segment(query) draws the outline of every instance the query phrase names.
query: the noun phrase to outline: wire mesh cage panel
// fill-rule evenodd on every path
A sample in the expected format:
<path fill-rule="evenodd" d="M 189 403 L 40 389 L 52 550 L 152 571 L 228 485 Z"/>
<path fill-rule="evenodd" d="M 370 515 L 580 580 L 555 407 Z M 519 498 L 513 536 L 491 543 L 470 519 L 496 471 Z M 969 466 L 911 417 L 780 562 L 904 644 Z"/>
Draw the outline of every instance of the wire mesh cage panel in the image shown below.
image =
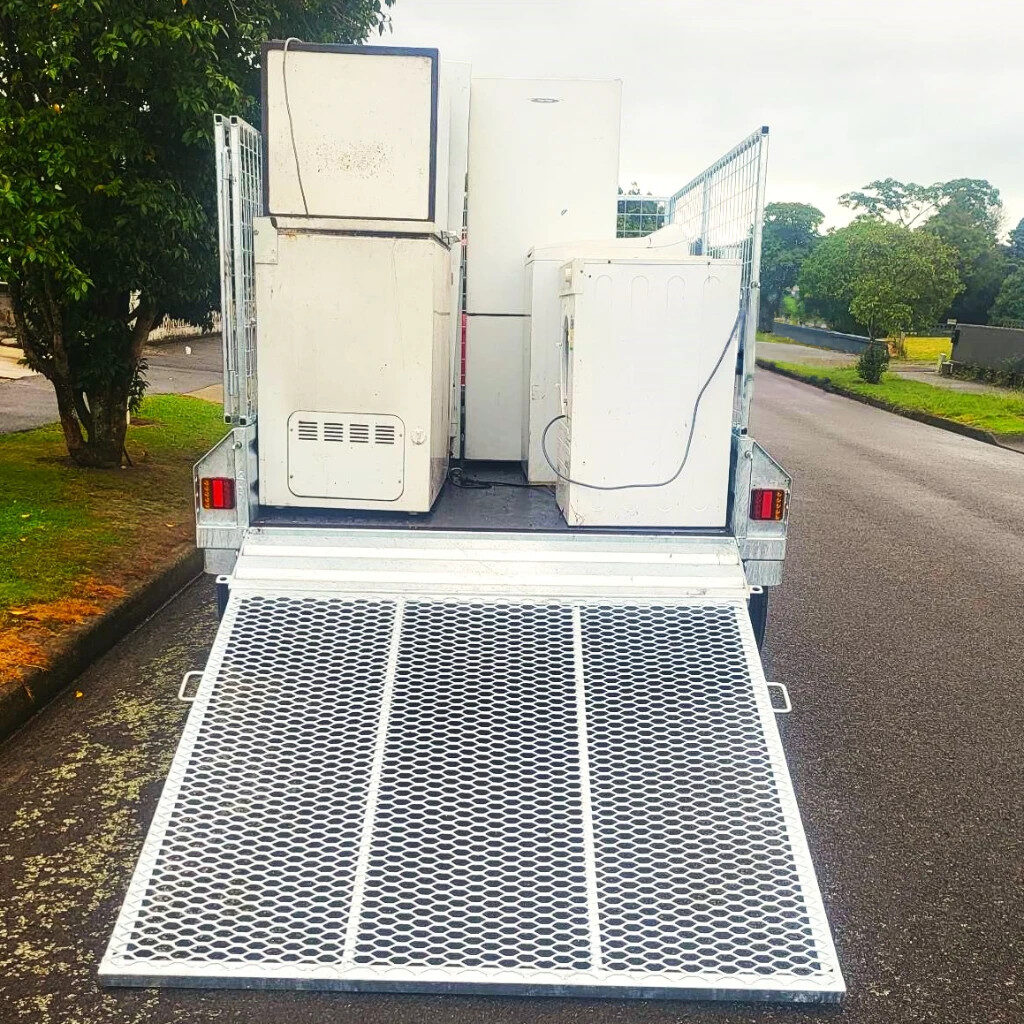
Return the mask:
<path fill-rule="evenodd" d="M 224 352 L 224 415 L 228 422 L 245 426 L 255 420 L 257 408 L 255 276 L 253 227 L 255 218 L 262 214 L 262 150 L 260 133 L 241 118 L 215 115 L 215 144 L 218 190 L 218 220 L 221 273 L 221 324 Z"/>
<path fill-rule="evenodd" d="M 619 195 L 617 206 L 617 238 L 637 238 L 646 236 L 663 227 L 667 222 L 669 200 L 664 197 L 659 197 L 629 193 Z"/>
<path fill-rule="evenodd" d="M 667 221 L 680 226 L 683 232 L 692 239 L 691 252 L 718 258 L 740 259 L 743 267 L 740 293 L 742 373 L 736 396 L 734 424 L 741 429 L 747 428 L 752 390 L 760 287 L 759 272 L 764 211 L 768 128 L 763 126 L 743 140 L 676 193 L 669 201 Z"/>
<path fill-rule="evenodd" d="M 743 266 L 740 293 L 742 373 L 736 395 L 734 425 L 746 429 L 752 390 L 760 284 L 758 273 L 764 212 L 766 163 L 769 129 L 763 126 L 743 140 L 669 198 L 618 195 L 618 237 L 641 237 L 670 224 L 678 225 L 689 244 L 690 254 L 741 260 Z"/>

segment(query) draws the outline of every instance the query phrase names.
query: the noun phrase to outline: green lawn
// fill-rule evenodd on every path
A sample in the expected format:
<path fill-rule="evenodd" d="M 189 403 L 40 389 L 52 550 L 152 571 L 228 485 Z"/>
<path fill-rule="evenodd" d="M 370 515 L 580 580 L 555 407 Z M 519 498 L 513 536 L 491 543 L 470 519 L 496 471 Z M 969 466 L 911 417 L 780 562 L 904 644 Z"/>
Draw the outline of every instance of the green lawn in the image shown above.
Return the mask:
<path fill-rule="evenodd" d="M 130 426 L 126 446 L 135 466 L 118 470 L 82 470 L 69 462 L 58 425 L 0 436 L 0 645 L 0 679 L 4 676 L 3 640 L 25 622 L 47 622 L 46 602 L 66 602 L 68 608 L 53 610 L 54 621 L 73 621 L 114 596 L 146 581 L 155 570 L 193 543 L 194 521 L 191 473 L 193 463 L 226 432 L 220 405 L 181 396 L 156 396 L 145 399 L 136 424 Z"/>
<path fill-rule="evenodd" d="M 905 341 L 907 360 L 936 363 L 940 355 L 951 356 L 952 348 L 952 341 L 950 337 L 907 337 Z"/>
<path fill-rule="evenodd" d="M 870 397 L 883 401 L 899 411 L 921 412 L 985 430 L 997 435 L 1024 435 L 1024 396 L 964 393 L 886 374 L 878 385 L 869 384 L 858 377 L 854 368 L 813 366 L 770 360 L 772 365 L 802 377 L 826 381 L 837 390 Z"/>

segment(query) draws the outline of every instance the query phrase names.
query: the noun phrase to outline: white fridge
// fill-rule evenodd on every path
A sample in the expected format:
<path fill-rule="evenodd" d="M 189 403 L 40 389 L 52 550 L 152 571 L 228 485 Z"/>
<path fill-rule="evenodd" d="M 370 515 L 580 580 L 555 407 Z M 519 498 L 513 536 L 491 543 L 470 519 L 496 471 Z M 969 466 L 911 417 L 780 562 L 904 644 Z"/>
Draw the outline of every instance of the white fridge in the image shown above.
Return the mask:
<path fill-rule="evenodd" d="M 471 93 L 467 223 L 466 455 L 469 459 L 515 461 L 523 459 L 523 394 L 529 383 L 524 379 L 523 327 L 529 313 L 526 256 L 532 248 L 580 239 L 609 240 L 615 239 L 622 82 L 606 80 L 571 81 L 474 77 Z"/>

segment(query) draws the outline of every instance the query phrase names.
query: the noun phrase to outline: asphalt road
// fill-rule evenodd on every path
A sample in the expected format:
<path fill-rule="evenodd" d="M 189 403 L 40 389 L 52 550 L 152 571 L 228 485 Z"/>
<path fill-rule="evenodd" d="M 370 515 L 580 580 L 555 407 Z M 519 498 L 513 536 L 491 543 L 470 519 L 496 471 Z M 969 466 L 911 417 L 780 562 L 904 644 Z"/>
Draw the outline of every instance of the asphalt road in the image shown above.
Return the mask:
<path fill-rule="evenodd" d="M 190 393 L 222 382 L 222 343 L 219 335 L 151 346 L 144 353 L 149 368 L 146 372 L 150 393 Z M 41 374 L 14 380 L 0 380 L 0 434 L 33 428 L 59 419 L 52 385 Z"/>
<path fill-rule="evenodd" d="M 787 753 L 849 989 L 845 1005 L 832 1008 L 291 993 L 99 990 L 94 976 L 186 713 L 174 696 L 182 672 L 202 666 L 216 627 L 210 584 L 194 585 L 102 660 L 70 690 L 0 749 L 1 902 L 6 914 L 0 952 L 0 1021 L 39 1024 L 322 1024 L 577 1024 L 841 1021 L 845 1024 L 1008 1024 L 1024 1019 L 1024 637 L 1021 624 L 1024 529 L 1024 457 L 761 373 L 754 430 L 796 477 L 787 580 L 773 600 L 767 656 L 769 677 L 788 682 L 796 710 L 783 724 Z"/>

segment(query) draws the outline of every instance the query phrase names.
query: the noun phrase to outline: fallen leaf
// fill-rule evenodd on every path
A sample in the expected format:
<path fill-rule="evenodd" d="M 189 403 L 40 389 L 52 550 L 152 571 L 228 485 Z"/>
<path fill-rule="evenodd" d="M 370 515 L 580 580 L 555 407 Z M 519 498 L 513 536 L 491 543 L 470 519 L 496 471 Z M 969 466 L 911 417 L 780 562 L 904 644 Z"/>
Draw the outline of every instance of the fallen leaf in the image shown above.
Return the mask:
<path fill-rule="evenodd" d="M 125 588 L 112 584 L 102 583 L 94 579 L 87 579 L 77 588 L 79 595 L 96 600 L 111 600 L 123 597 L 127 594 Z"/>
<path fill-rule="evenodd" d="M 0 682 L 14 681 L 19 678 L 27 667 L 43 667 L 47 663 L 46 654 L 42 647 L 17 635 L 14 630 L 0 630 Z"/>
<path fill-rule="evenodd" d="M 82 691 L 76 691 L 75 693 L 75 697 L 78 698 L 82 698 L 84 695 Z"/>
<path fill-rule="evenodd" d="M 77 624 L 83 622 L 88 618 L 102 613 L 103 609 L 97 603 L 73 598 L 69 598 L 56 601 L 36 604 L 22 608 L 13 608 L 8 611 L 11 615 L 38 622 L 50 622 L 70 624 Z"/>

